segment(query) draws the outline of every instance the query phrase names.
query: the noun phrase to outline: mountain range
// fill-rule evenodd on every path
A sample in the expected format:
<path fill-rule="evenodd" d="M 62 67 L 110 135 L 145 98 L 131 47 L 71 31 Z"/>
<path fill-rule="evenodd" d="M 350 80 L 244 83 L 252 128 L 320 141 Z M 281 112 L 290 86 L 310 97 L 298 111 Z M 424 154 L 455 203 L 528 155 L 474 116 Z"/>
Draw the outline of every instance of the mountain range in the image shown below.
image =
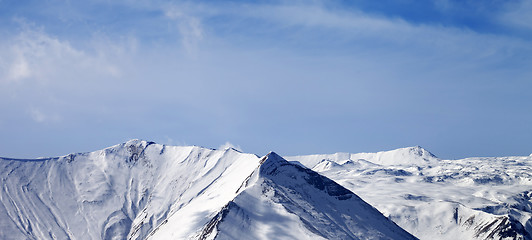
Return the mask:
<path fill-rule="evenodd" d="M 0 174 L 3 187 L 0 196 L 0 239 L 7 239 L 416 239 L 350 190 L 306 167 L 289 162 L 274 152 L 262 157 L 251 154 L 242 153 L 232 148 L 217 150 L 193 146 L 168 146 L 140 140 L 131 141 L 94 152 L 73 154 L 56 158 L 22 159 L 0 158 Z"/>
<path fill-rule="evenodd" d="M 532 156 L 492 157 L 484 157 L 449 160 L 440 159 L 421 147 L 417 146 L 375 153 L 361 153 L 355 154 L 343 153 L 285 157 L 286 159 L 309 168 L 333 180 L 354 192 L 404 229 L 421 239 L 532 239 Z"/>
<path fill-rule="evenodd" d="M 168 146 L 140 140 L 131 140 L 102 150 L 50 158 L 28 159 L 0 158 L 0 174 L 3 188 L 0 192 L 0 239 L 448 239 L 532 239 L 532 156 L 477 158 L 450 160 L 441 159 L 419 146 L 374 153 L 341 153 L 282 157 L 273 152 L 261 157 L 229 148 L 217 150 L 195 146 Z"/>

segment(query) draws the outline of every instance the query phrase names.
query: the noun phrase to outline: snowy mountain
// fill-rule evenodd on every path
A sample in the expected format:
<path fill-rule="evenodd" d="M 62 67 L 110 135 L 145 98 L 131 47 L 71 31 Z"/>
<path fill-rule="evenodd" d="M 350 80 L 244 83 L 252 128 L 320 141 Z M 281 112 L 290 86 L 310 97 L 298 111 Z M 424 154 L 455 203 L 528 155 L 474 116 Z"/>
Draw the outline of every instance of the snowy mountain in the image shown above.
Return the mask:
<path fill-rule="evenodd" d="M 471 158 L 456 160 L 443 160 L 437 158 L 429 152 L 419 147 L 412 147 L 376 153 L 349 154 L 345 153 L 288 157 L 286 159 L 305 166 L 326 176 L 353 191 L 406 230 L 421 239 L 532 239 L 532 156 L 515 157 Z"/>
<path fill-rule="evenodd" d="M 346 153 L 322 154 L 299 156 L 291 156 L 289 161 L 296 161 L 300 162 L 303 161 L 306 166 L 314 166 L 323 161 L 333 162 L 339 164 L 345 164 L 347 160 L 351 162 L 355 161 L 360 163 L 362 161 L 372 164 L 391 166 L 396 165 L 425 165 L 438 162 L 438 158 L 428 151 L 419 146 L 415 146 L 388 151 L 383 151 L 375 153 Z"/>
<path fill-rule="evenodd" d="M 61 157 L 28 160 L 0 158 L 0 174 L 3 188 L 0 192 L 0 239 L 416 239 L 352 192 L 331 180 L 309 169 L 290 163 L 273 152 L 262 158 L 255 155 L 242 153 L 233 149 L 215 150 L 192 146 L 167 146 L 139 140 L 134 140 L 102 150 L 88 153 L 73 154 Z"/>

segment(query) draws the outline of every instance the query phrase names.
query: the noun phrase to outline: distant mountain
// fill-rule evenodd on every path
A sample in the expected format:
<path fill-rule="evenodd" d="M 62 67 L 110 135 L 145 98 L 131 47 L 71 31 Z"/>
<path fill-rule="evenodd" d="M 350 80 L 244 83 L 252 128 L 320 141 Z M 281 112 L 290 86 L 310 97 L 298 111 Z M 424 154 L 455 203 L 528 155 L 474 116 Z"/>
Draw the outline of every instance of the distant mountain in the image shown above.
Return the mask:
<path fill-rule="evenodd" d="M 356 193 L 402 227 L 420 239 L 523 239 L 528 240 L 532 239 L 532 156 L 480 158 L 470 158 L 458 160 L 441 160 L 420 147 L 410 147 L 385 152 L 352 154 L 346 153 L 285 157 L 286 159 L 305 166 L 335 181 Z"/>
<path fill-rule="evenodd" d="M 131 141 L 98 151 L 87 153 L 71 154 L 63 157 L 29 160 L 0 158 L 0 172 L 2 187 L 0 195 L 0 239 L 416 239 L 352 192 L 331 180 L 309 169 L 290 163 L 273 152 L 262 158 L 255 155 L 242 153 L 233 149 L 215 150 L 192 146 L 167 146 L 139 140 Z"/>
<path fill-rule="evenodd" d="M 331 161 L 342 165 L 344 161 L 359 162 L 364 161 L 362 162 L 387 166 L 400 165 L 425 165 L 438 162 L 438 158 L 428 151 L 418 146 L 412 147 L 402 148 L 389 151 L 384 151 L 373 153 L 346 153 L 324 154 L 320 154 L 300 156 L 293 156 L 287 157 L 292 161 L 296 161 L 308 167 L 312 168 L 323 161 Z"/>

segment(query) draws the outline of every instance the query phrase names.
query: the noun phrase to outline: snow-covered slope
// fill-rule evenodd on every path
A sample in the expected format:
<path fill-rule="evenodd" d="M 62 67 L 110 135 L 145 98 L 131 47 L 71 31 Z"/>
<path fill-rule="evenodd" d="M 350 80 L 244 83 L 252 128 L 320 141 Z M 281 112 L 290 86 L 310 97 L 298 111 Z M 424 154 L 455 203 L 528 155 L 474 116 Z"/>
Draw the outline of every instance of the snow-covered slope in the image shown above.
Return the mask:
<path fill-rule="evenodd" d="M 402 227 L 420 239 L 532 239 L 532 156 L 521 157 L 472 158 L 457 160 L 439 160 L 427 151 L 416 147 L 389 151 L 395 154 L 379 153 L 315 155 L 291 157 L 286 157 L 286 159 L 302 164 L 330 178 L 356 193 Z"/>
<path fill-rule="evenodd" d="M 215 150 L 191 146 L 184 147 L 166 146 L 139 140 L 134 140 L 96 152 L 68 155 L 63 157 L 28 160 L 0 158 L 0 180 L 3 186 L 0 192 L 0 239 L 230 239 L 236 236 L 240 239 L 248 237 L 255 239 L 332 238 L 359 239 L 413 239 L 410 235 L 348 190 L 308 169 L 291 164 L 273 153 L 262 159 L 254 155 L 241 153 L 233 149 Z"/>
<path fill-rule="evenodd" d="M 340 164 L 344 164 L 346 161 L 367 162 L 375 164 L 391 166 L 396 165 L 425 165 L 438 162 L 438 158 L 428 151 L 418 146 L 387 151 L 383 151 L 375 153 L 346 153 L 322 154 L 299 156 L 291 156 L 289 161 L 298 161 L 307 166 L 311 166 L 312 168 L 323 161 L 334 162 Z"/>
<path fill-rule="evenodd" d="M 263 158 L 261 166 L 255 171 L 245 183 L 243 191 L 220 212 L 203 232 L 206 239 L 250 239 L 416 239 L 386 218 L 379 212 L 350 191 L 327 178 L 322 176 L 311 170 L 290 163 L 273 152 Z"/>
<path fill-rule="evenodd" d="M 209 214 L 217 211 L 235 196 L 239 185 L 256 167 L 260 159 L 254 155 L 240 153 L 232 149 L 214 150 L 197 147 L 179 147 L 165 146 L 143 141 L 134 140 L 126 143 L 99 151 L 82 154 L 74 154 L 58 158 L 31 160 L 23 160 L 1 159 L 0 164 L 2 186 L 0 212 L 0 239 L 126 239 L 144 239 L 170 216 L 180 214 L 185 222 L 175 231 L 183 236 L 189 235 L 209 221 Z"/>

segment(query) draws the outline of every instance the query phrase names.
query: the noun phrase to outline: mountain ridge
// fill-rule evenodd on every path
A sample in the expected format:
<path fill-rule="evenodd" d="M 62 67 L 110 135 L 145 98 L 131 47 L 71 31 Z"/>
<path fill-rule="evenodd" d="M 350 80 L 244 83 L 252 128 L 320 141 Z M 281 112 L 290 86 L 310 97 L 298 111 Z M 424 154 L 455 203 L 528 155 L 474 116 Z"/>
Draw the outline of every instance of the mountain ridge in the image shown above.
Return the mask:
<path fill-rule="evenodd" d="M 291 161 L 295 161 L 334 180 L 357 194 L 405 229 L 421 239 L 521 239 L 528 240 L 532 239 L 532 201 L 530 197 L 532 190 L 532 156 L 488 157 L 476 157 L 449 160 L 441 159 L 425 164 L 413 165 L 408 161 L 404 164 L 369 164 L 364 160 L 353 160 L 351 154 L 344 154 L 339 158 L 332 154 L 330 155 L 285 157 Z M 393 155 L 389 155 L 388 162 L 396 162 Z"/>
<path fill-rule="evenodd" d="M 220 211 L 206 226 L 198 239 L 235 239 L 243 237 L 247 239 L 319 239 L 416 239 L 408 233 L 383 216 L 379 212 L 350 191 L 335 182 L 308 169 L 290 163 L 274 152 L 271 152 L 261 159 L 260 164 L 250 177 L 252 183 L 246 179 L 247 189 L 243 190 Z M 304 197 L 300 188 L 304 186 L 313 186 L 304 190 L 313 197 L 318 198 L 318 193 L 310 194 L 316 188 L 337 200 L 328 203 L 352 200 L 349 204 L 351 211 L 354 206 L 361 205 L 364 210 L 359 212 L 366 215 L 368 211 L 372 211 L 375 215 L 353 225 L 353 223 L 342 226 L 335 225 L 346 220 L 340 220 L 333 216 L 338 210 L 330 211 L 324 219 L 308 213 L 321 214 L 326 211 L 318 212 L 314 209 L 305 207 L 310 200 Z M 298 234 L 292 233 L 297 230 L 288 231 L 280 230 L 258 234 L 254 232 L 250 233 L 246 230 L 256 228 L 256 219 L 267 218 L 279 219 L 286 217 L 295 216 L 299 216 L 290 222 L 299 222 L 309 231 L 303 231 Z M 251 205 L 253 209 L 274 209 L 273 213 L 268 210 L 268 216 L 255 216 L 254 211 L 250 211 Z M 358 225 L 362 225 L 367 229 L 379 229 L 371 232 L 357 232 L 362 230 Z M 293 183 L 299 181 L 306 183 L 297 185 L 298 187 L 290 187 Z M 246 222 L 245 226 L 239 228 L 235 223 Z M 387 231 L 374 226 L 389 226 Z M 278 176 L 290 176 L 287 182 Z M 311 206 L 318 206 L 320 201 L 314 201 Z M 263 194 L 247 194 L 251 191 L 260 192 Z M 285 226 L 277 226 L 273 223 L 271 224 L 278 228 L 282 228 Z M 325 232 L 323 224 L 328 225 Z M 381 220 L 380 224 L 376 224 L 377 219 Z M 282 189 L 291 189 L 288 193 Z M 279 184 L 284 187 L 274 187 Z M 270 194 L 274 197 L 264 197 Z M 285 227 L 291 229 L 298 229 L 293 227 Z M 286 170 L 290 174 L 283 174 Z M 247 220 L 242 221 L 241 217 Z"/>
<path fill-rule="evenodd" d="M 272 151 L 263 157 L 228 148 L 218 150 L 194 146 L 169 146 L 137 139 L 128 141 L 97 151 L 41 159 L 18 159 L 0 158 L 0 235 L 0 239 L 49 239 L 56 238 L 107 239 L 157 239 L 161 238 L 226 239 L 243 236 L 255 239 L 272 239 L 279 233 L 277 239 L 366 238 L 373 236 L 384 239 L 399 235 L 406 239 L 414 238 L 396 224 L 422 239 L 532 239 L 532 156 L 502 157 L 483 157 L 452 160 L 439 159 L 421 147 L 410 147 L 376 153 L 351 154 L 343 153 L 303 156 L 283 157 Z M 359 222 L 378 221 L 388 228 L 368 228 Z M 362 216 L 375 216 L 368 219 L 358 217 L 357 212 L 363 212 Z M 343 205 L 351 201 L 350 208 Z"/>
<path fill-rule="evenodd" d="M 440 159 L 427 150 L 419 146 L 415 146 L 411 147 L 405 147 L 386 151 L 354 153 L 348 153 L 342 152 L 330 154 L 317 154 L 293 156 L 286 156 L 290 161 L 299 162 L 303 165 L 308 167 L 313 168 L 323 160 L 327 160 L 341 165 L 347 161 L 358 162 L 363 161 L 385 166 L 402 165 L 429 165 L 438 162 Z"/>
<path fill-rule="evenodd" d="M 267 239 L 279 233 L 278 239 L 288 238 L 295 233 L 300 233 L 309 238 L 320 236 L 348 236 L 367 239 L 371 236 L 403 236 L 405 240 L 414 238 L 366 203 L 367 215 L 388 228 L 384 230 L 370 226 L 360 227 L 341 214 L 330 218 L 317 217 L 324 211 L 335 212 L 321 202 L 351 201 L 356 195 L 330 180 L 308 169 L 291 164 L 273 151 L 262 159 L 253 154 L 242 153 L 230 148 L 217 150 L 193 146 L 168 146 L 142 140 L 132 140 L 100 150 L 32 161 L 16 161 L 0 158 L 0 180 L 3 186 L 0 196 L 0 239 L 49 239 L 54 238 L 107 239 L 120 239 L 199 238 L 214 217 L 228 207 L 228 215 L 224 219 L 231 217 L 234 221 L 228 225 L 228 220 L 219 223 L 220 240 L 230 232 L 232 228 L 249 222 L 251 228 L 241 228 L 247 235 Z M 233 213 L 244 213 L 254 218 L 241 218 Z M 353 195 L 348 199 L 340 200 L 346 191 Z M 284 219 L 283 225 L 276 225 L 272 219 Z M 303 219 L 298 217 L 293 212 L 307 213 Z M 298 188 L 306 188 L 309 193 L 298 192 Z M 268 227 L 277 226 L 275 230 L 262 231 Z M 275 211 L 260 212 L 272 206 Z M 376 234 L 362 234 L 370 229 Z M 237 205 L 246 212 L 235 210 Z M 295 178 L 298 185 L 290 183 Z"/>

